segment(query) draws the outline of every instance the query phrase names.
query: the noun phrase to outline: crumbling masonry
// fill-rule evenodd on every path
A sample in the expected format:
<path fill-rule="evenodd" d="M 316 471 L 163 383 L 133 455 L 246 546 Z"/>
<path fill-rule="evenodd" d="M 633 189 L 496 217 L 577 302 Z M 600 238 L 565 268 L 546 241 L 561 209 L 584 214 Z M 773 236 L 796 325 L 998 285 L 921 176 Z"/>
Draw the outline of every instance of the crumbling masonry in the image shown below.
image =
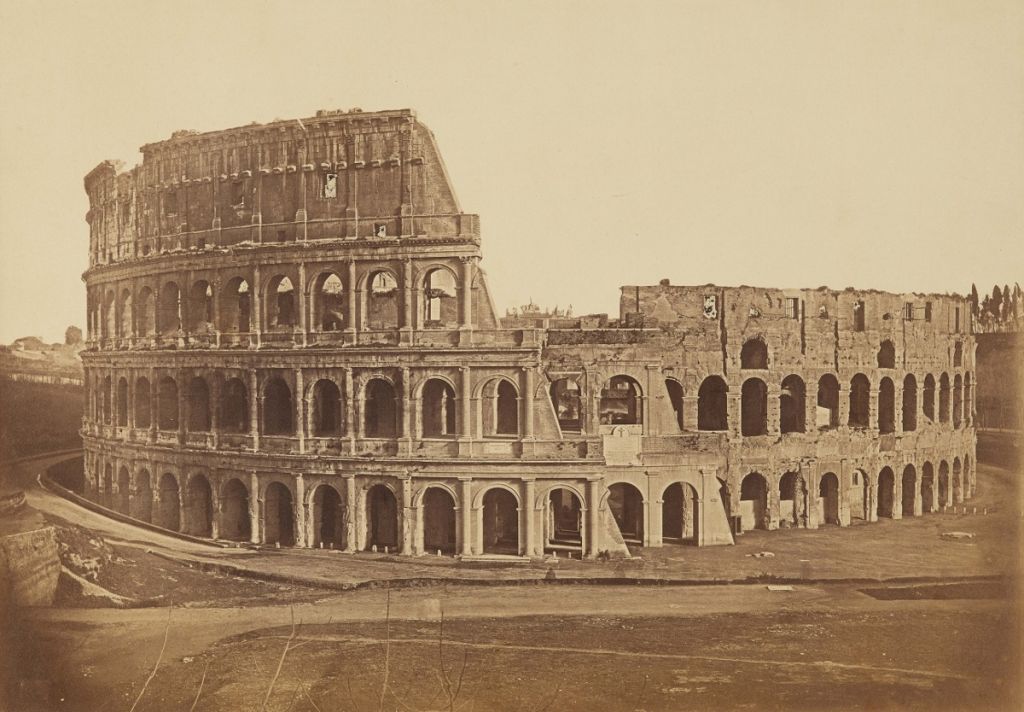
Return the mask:
<path fill-rule="evenodd" d="M 206 133 L 184 132 L 142 148 L 143 164 L 125 172 L 105 161 L 84 178 L 89 199 L 88 350 L 83 354 L 88 402 L 83 428 L 88 494 L 111 508 L 189 534 L 273 545 L 425 553 L 537 556 L 557 549 L 587 556 L 668 542 L 728 545 L 737 529 L 822 526 L 921 515 L 969 498 L 975 488 L 974 347 L 968 302 L 960 297 L 847 290 L 647 286 L 622 287 L 619 317 L 497 318 L 481 267 L 478 217 L 461 211 L 432 135 L 409 110 L 368 113 L 321 111 L 315 117 Z"/>

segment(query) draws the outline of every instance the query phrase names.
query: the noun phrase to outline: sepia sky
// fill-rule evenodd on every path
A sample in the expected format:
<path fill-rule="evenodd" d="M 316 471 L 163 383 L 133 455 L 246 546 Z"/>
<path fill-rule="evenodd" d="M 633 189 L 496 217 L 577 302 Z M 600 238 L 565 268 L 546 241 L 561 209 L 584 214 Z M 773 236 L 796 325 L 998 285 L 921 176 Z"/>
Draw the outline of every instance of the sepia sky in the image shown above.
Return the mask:
<path fill-rule="evenodd" d="M 670 279 L 673 283 L 967 292 L 975 280 L 983 291 L 1024 278 L 1024 2 L 1013 0 L 673 2 L 233 2 L 36 2 L 0 0 L 0 343 L 31 333 L 59 341 L 67 324 L 85 325 L 85 290 L 80 278 L 88 259 L 83 176 L 104 158 L 138 162 L 137 148 L 181 129 L 212 130 L 312 114 L 320 108 L 413 108 L 435 134 L 464 211 L 481 214 L 484 266 L 498 310 L 527 302 L 617 313 L 618 286 Z"/>

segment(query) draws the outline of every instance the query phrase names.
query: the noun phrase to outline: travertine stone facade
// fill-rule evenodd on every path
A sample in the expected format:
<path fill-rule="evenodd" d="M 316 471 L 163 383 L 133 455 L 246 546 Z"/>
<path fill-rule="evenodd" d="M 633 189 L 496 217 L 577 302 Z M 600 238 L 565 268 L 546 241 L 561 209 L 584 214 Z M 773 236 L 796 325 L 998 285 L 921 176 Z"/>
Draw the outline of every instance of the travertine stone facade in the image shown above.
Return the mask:
<path fill-rule="evenodd" d="M 201 134 L 186 131 L 142 148 L 144 163 L 126 173 L 104 162 L 84 179 L 89 198 L 88 349 L 83 355 L 88 399 L 85 423 L 87 486 L 98 500 L 140 518 L 193 534 L 270 544 L 429 553 L 539 555 L 554 550 L 589 556 L 626 551 L 626 544 L 731 544 L 735 528 L 811 527 L 919 515 L 970 497 L 974 486 L 974 342 L 965 298 L 856 291 L 657 286 L 622 287 L 619 318 L 498 319 L 480 265 L 479 220 L 460 210 L 432 135 L 409 111 L 354 111 Z"/>

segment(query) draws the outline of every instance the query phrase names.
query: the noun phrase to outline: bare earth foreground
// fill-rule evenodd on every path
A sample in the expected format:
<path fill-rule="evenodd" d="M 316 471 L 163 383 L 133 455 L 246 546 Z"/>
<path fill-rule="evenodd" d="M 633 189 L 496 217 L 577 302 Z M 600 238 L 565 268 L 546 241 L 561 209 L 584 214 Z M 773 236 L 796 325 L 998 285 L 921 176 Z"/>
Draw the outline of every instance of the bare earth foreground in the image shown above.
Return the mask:
<path fill-rule="evenodd" d="M 680 547 L 638 551 L 639 559 L 616 562 L 556 562 L 484 567 L 431 557 L 418 560 L 321 552 L 226 550 L 180 542 L 88 513 L 32 485 L 32 475 L 47 463 L 36 461 L 5 477 L 27 489 L 31 506 L 60 528 L 65 552 L 101 561 L 96 583 L 131 600 L 131 608 L 83 607 L 81 597 L 63 594 L 57 607 L 18 613 L 16 650 L 3 652 L 0 665 L 16 665 L 24 682 L 11 710 L 129 710 L 139 697 L 135 710 L 567 710 L 842 709 L 1019 710 L 1021 629 L 1017 610 L 1020 507 L 1014 474 L 979 466 L 978 514 L 931 514 L 915 520 L 809 531 L 757 532 L 741 536 L 736 547 L 699 549 Z M 940 536 L 945 531 L 971 531 L 974 540 L 953 542 Z M 791 591 L 769 591 L 771 577 L 793 579 Z"/>

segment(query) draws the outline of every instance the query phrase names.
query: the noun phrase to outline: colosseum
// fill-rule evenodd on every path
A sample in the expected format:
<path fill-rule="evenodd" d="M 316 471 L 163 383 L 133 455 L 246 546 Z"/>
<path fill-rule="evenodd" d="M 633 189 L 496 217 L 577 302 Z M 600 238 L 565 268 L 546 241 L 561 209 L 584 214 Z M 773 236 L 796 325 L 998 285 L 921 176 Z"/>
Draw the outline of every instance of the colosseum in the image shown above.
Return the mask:
<path fill-rule="evenodd" d="M 88 350 L 83 354 L 88 398 L 83 430 L 87 495 L 112 510 L 190 535 L 264 545 L 462 556 L 621 555 L 638 546 L 731 544 L 744 529 L 839 526 L 921 515 L 961 502 L 975 492 L 974 345 L 969 303 L 959 296 L 854 290 L 655 285 L 621 287 L 619 315 L 578 315 L 529 309 L 498 315 L 481 268 L 479 216 L 462 212 L 432 133 L 408 110 L 369 112 L 354 110 L 204 133 L 183 131 L 141 148 L 143 162 L 130 170 L 103 161 L 84 180 L 89 199 Z"/>

